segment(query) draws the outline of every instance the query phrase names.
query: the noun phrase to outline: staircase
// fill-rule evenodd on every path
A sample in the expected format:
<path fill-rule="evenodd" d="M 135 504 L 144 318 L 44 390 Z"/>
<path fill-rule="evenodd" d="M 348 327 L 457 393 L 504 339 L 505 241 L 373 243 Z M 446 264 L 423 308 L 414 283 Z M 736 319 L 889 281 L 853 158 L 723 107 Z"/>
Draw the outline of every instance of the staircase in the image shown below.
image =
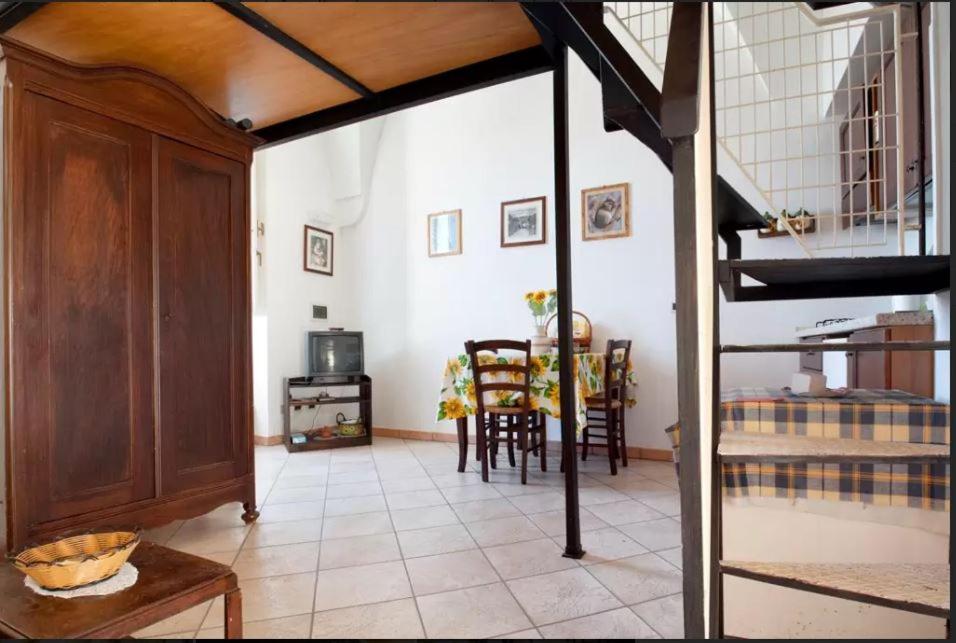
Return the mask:
<path fill-rule="evenodd" d="M 949 634 L 949 564 L 845 564 L 721 561 L 721 468 L 724 463 L 885 463 L 902 464 L 949 463 L 950 447 L 944 444 L 919 444 L 721 432 L 715 403 L 710 428 L 695 420 L 692 427 L 685 426 L 684 417 L 706 417 L 701 409 L 719 388 L 719 368 L 714 368 L 712 390 L 699 384 L 697 369 L 711 358 L 700 347 L 699 309 L 695 268 L 695 202 L 681 190 L 697 186 L 693 141 L 702 108 L 697 79 L 713 51 L 701 47 L 702 19 L 712 19 L 699 3 L 675 3 L 670 21 L 663 89 L 659 92 L 603 22 L 603 6 L 593 3 L 527 3 L 522 6 L 545 40 L 558 40 L 574 50 L 601 84 L 606 131 L 625 130 L 646 144 L 674 174 L 677 259 L 679 395 L 682 427 L 681 450 L 682 532 L 685 552 L 684 571 L 685 636 L 703 637 L 705 613 L 700 560 L 687 555 L 690 548 L 710 552 L 709 635 L 723 638 L 723 575 L 727 575 L 946 619 Z M 948 255 L 820 258 L 770 260 L 741 258 L 741 232 L 765 227 L 764 219 L 728 182 L 717 176 L 714 182 L 714 229 L 726 245 L 726 258 L 718 262 L 715 277 L 728 302 L 925 294 L 950 289 L 950 259 Z M 700 460 L 713 462 L 710 542 L 703 540 L 699 517 L 701 510 L 699 459 L 701 434 L 709 429 L 714 440 L 710 460 L 703 451 Z M 949 341 L 824 345 L 821 350 L 950 350 Z M 801 344 L 720 346 L 718 329 L 713 336 L 714 364 L 725 353 L 799 352 L 808 348 Z"/>

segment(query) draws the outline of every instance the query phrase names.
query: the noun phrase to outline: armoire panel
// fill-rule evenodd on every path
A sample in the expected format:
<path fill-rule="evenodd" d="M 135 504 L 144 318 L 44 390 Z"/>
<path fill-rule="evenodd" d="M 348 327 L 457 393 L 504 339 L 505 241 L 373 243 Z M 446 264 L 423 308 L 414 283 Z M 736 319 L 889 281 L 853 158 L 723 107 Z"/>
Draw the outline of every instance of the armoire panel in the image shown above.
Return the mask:
<path fill-rule="evenodd" d="M 158 191 L 156 198 L 159 237 L 157 242 L 159 299 L 160 418 L 162 437 L 162 494 L 231 478 L 245 468 L 247 434 L 244 417 L 246 365 L 242 357 L 245 317 L 242 261 L 246 260 L 245 244 L 244 169 L 241 164 L 195 148 L 157 137 Z"/>
<path fill-rule="evenodd" d="M 30 124 L 36 153 L 30 162 L 24 212 L 13 228 L 31 242 L 20 247 L 23 303 L 35 310 L 28 323 L 15 329 L 15 356 L 17 378 L 33 385 L 17 392 L 17 401 L 33 421 L 25 424 L 30 437 L 24 445 L 34 466 L 32 484 L 24 489 L 34 523 L 148 498 L 154 494 L 152 404 L 150 386 L 151 351 L 149 314 L 141 307 L 151 298 L 149 249 L 150 213 L 149 135 L 144 131 L 45 97 L 28 95 L 36 117 Z"/>

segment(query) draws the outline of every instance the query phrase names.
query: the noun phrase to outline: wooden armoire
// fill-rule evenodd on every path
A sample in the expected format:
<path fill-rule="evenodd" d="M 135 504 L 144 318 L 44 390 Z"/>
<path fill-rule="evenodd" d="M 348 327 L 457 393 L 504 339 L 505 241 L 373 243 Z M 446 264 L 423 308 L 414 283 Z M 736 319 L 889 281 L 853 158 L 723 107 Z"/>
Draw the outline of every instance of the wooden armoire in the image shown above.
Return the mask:
<path fill-rule="evenodd" d="M 74 66 L 3 39 L 3 175 L 2 284 L 6 549 L 80 529 L 155 525 L 204 513 L 225 502 L 242 501 L 247 522 L 256 518 L 252 444 L 249 180 L 252 149 L 259 140 L 231 126 L 177 86 L 150 73 L 133 69 Z"/>

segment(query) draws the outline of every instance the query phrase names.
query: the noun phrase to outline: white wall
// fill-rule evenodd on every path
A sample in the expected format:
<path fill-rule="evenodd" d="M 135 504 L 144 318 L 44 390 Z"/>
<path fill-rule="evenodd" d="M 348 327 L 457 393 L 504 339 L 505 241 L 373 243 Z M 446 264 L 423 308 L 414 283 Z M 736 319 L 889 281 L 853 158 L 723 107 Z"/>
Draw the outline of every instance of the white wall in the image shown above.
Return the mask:
<path fill-rule="evenodd" d="M 304 273 L 301 267 L 301 227 L 311 212 L 326 208 L 328 168 L 320 161 L 323 134 L 257 155 L 267 185 L 260 199 L 268 217 L 266 269 L 280 272 L 264 278 L 269 319 L 269 387 L 277 402 L 269 402 L 270 434 L 279 433 L 278 388 L 283 376 L 300 373 L 304 357 L 303 340 L 311 301 L 330 305 L 330 322 L 366 333 L 366 367 L 374 381 L 374 425 L 383 427 L 453 433 L 454 423 L 434 420 L 444 359 L 461 352 L 466 338 L 529 337 L 532 322 L 521 295 L 528 290 L 554 287 L 553 161 L 550 76 L 545 74 L 425 105 L 386 117 L 365 213 L 357 224 L 336 230 L 336 277 L 330 278 Z M 627 412 L 629 445 L 668 448 L 663 429 L 676 419 L 676 367 L 671 176 L 653 154 L 626 132 L 604 133 L 599 84 L 572 55 L 570 116 L 573 296 L 574 305 L 594 321 L 596 349 L 610 337 L 632 338 L 635 367 L 638 373 L 637 406 Z M 856 316 L 890 308 L 886 299 L 721 304 L 723 342 L 793 341 L 793 329 L 827 317 Z M 631 183 L 631 238 L 582 242 L 579 230 L 581 188 L 621 182 Z M 548 245 L 503 249 L 499 247 L 501 201 L 540 195 L 548 196 Z M 787 385 L 798 364 L 796 355 L 725 357 L 724 386 Z M 436 258 L 426 256 L 426 217 L 430 212 L 460 208 L 463 213 L 463 255 Z M 803 256 L 789 239 L 758 240 L 752 235 L 744 239 L 744 256 Z"/>

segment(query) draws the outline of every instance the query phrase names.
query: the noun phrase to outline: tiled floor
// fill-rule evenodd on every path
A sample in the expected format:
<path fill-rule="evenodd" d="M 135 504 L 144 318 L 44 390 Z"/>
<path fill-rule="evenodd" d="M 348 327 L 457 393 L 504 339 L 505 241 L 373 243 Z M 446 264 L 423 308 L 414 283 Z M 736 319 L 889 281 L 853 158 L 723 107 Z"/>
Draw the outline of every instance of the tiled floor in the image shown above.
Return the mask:
<path fill-rule="evenodd" d="M 546 474 L 533 470 L 525 487 L 504 458 L 488 484 L 481 483 L 475 462 L 469 472 L 457 474 L 457 448 L 454 444 L 379 438 L 373 446 L 289 455 L 282 446 L 256 448 L 256 471 L 262 515 L 254 526 L 243 526 L 238 505 L 227 505 L 199 518 L 153 530 L 146 535 L 157 542 L 233 565 L 243 590 L 244 636 L 259 638 L 657 638 L 682 636 L 679 505 L 673 464 L 634 460 L 612 478 L 605 458 L 597 457 L 581 464 L 582 541 L 587 554 L 580 562 L 562 557 L 564 525 L 562 477 L 555 459 Z M 222 636 L 222 599 L 193 609 L 138 633 L 142 636 L 217 638 Z"/>

